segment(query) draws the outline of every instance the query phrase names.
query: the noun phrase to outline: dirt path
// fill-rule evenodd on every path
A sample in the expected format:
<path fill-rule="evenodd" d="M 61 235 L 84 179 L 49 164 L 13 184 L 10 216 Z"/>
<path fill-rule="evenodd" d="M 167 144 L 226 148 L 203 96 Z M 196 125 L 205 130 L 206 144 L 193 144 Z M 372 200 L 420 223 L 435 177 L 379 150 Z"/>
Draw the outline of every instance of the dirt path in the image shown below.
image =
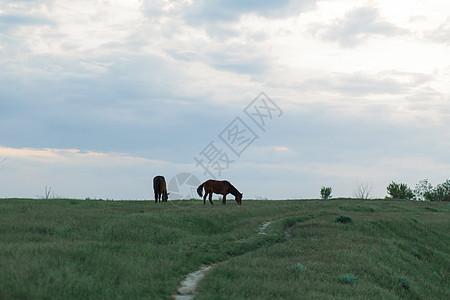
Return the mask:
<path fill-rule="evenodd" d="M 194 299 L 195 295 L 196 289 L 200 281 L 203 279 L 207 272 L 218 264 L 213 264 L 211 265 L 202 265 L 201 268 L 194 272 L 188 274 L 185 278 L 180 284 L 176 295 L 173 295 L 173 299 L 178 300 L 187 300 Z M 262 224 L 259 228 L 258 234 L 265 235 L 267 227 L 273 222 L 268 220 L 266 223 Z"/>
<path fill-rule="evenodd" d="M 187 275 L 178 288 L 178 294 L 174 295 L 173 294 L 173 298 L 177 300 L 186 300 L 195 298 L 195 293 L 198 283 L 202 280 L 205 275 L 214 265 L 202 265 L 200 269 Z"/>
<path fill-rule="evenodd" d="M 262 224 L 259 228 L 259 232 L 258 234 L 264 235 L 267 233 L 265 232 L 267 228 L 272 222 L 273 221 L 267 221 L 266 223 Z"/>
<path fill-rule="evenodd" d="M 290 241 L 291 241 L 294 236 L 293 235 L 291 231 L 292 226 L 290 227 L 286 227 L 284 231 L 286 236 L 289 242 Z"/>

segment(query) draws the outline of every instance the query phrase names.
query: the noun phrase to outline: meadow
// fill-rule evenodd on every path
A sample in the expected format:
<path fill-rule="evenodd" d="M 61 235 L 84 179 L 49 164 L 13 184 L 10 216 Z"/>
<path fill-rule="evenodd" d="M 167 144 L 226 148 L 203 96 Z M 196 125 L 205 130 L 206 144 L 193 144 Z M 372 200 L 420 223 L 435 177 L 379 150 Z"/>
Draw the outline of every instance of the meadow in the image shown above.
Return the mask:
<path fill-rule="evenodd" d="M 51 199 L 47 200 L 25 199 L 0 199 L 0 299 L 170 299 L 185 276 L 206 264 L 215 264 L 198 286 L 196 299 L 444 299 L 450 299 L 450 207 L 448 203 L 393 200 L 356 200 L 352 199 L 267 201 L 261 200 L 244 200 L 241 207 L 231 200 L 224 207 L 216 200 L 214 205 L 205 205 L 199 200 L 172 201 L 156 204 L 152 201 L 118 201 Z"/>

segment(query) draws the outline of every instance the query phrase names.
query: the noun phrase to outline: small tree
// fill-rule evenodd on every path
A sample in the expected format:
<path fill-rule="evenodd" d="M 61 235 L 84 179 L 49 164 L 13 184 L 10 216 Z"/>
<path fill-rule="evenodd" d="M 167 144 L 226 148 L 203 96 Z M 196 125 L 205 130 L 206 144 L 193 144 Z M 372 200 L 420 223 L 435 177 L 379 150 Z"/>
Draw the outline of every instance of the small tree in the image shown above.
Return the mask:
<path fill-rule="evenodd" d="M 356 199 L 361 199 L 365 200 L 369 199 L 371 195 L 372 185 L 373 184 L 365 183 L 359 183 L 355 188 L 353 195 Z"/>
<path fill-rule="evenodd" d="M 45 187 L 45 199 L 49 199 L 50 197 L 51 189 L 51 185 L 50 187 L 46 186 Z"/>
<path fill-rule="evenodd" d="M 330 198 L 331 198 L 332 188 L 330 187 L 322 187 L 320 192 L 321 196 L 322 199 L 326 200 Z"/>
<path fill-rule="evenodd" d="M 424 180 L 419 181 L 414 190 L 414 198 L 415 200 L 424 201 L 433 201 L 434 196 L 433 195 L 433 188 L 431 184 L 429 183 L 428 179 L 424 179 Z"/>
<path fill-rule="evenodd" d="M 445 182 L 434 187 L 428 182 L 428 179 L 424 179 L 417 184 L 414 192 L 416 200 L 429 201 L 450 201 L 450 181 L 448 178 Z"/>
<path fill-rule="evenodd" d="M 414 196 L 414 195 L 412 191 L 406 184 L 402 183 L 399 184 L 394 182 L 392 182 L 388 185 L 387 190 L 388 194 L 392 197 L 390 198 L 399 199 L 404 199 L 411 200 Z"/>
<path fill-rule="evenodd" d="M 444 183 L 437 185 L 433 190 L 433 200 L 436 201 L 450 201 L 450 180 L 447 179 Z"/>

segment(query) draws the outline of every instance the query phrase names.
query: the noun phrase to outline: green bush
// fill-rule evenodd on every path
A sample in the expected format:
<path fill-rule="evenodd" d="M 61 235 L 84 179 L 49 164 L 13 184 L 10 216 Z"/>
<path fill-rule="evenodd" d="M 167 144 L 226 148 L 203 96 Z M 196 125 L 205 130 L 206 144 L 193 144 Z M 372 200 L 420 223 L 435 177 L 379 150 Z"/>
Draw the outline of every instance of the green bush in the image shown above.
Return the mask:
<path fill-rule="evenodd" d="M 450 180 L 447 180 L 443 183 L 438 185 L 433 189 L 434 197 L 433 201 L 450 201 Z"/>
<path fill-rule="evenodd" d="M 330 198 L 331 198 L 331 196 L 332 188 L 330 187 L 322 187 L 320 192 L 321 196 L 322 199 L 326 200 Z"/>
<path fill-rule="evenodd" d="M 427 179 L 423 179 L 416 186 L 414 192 L 416 200 L 431 201 L 450 201 L 450 181 L 448 178 L 445 182 L 434 187 L 429 183 Z"/>
<path fill-rule="evenodd" d="M 412 191 L 406 184 L 402 183 L 399 184 L 394 182 L 392 182 L 387 186 L 387 191 L 391 198 L 398 199 L 404 199 L 411 200 L 414 196 L 413 192 Z"/>
<path fill-rule="evenodd" d="M 352 223 L 352 221 L 351 217 L 343 215 L 339 216 L 338 218 L 336 218 L 335 222 L 344 223 L 344 224 L 347 223 Z"/>
<path fill-rule="evenodd" d="M 343 282 L 346 284 L 348 284 L 353 285 L 357 281 L 356 277 L 355 277 L 351 274 L 347 274 L 343 276 Z"/>

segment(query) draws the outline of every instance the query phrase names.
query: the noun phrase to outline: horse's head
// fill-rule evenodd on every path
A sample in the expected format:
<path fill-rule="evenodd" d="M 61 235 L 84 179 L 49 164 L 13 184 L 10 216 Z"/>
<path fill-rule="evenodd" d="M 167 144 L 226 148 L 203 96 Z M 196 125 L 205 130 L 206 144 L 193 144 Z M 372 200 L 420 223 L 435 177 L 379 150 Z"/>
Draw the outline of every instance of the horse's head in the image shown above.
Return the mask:
<path fill-rule="evenodd" d="M 243 193 L 238 193 L 238 195 L 236 197 L 236 201 L 238 204 L 239 205 L 243 204 L 242 203 L 242 201 Z"/>
<path fill-rule="evenodd" d="M 166 190 L 163 194 L 162 198 L 163 202 L 167 202 L 168 198 L 168 195 L 171 193 L 167 193 Z"/>

